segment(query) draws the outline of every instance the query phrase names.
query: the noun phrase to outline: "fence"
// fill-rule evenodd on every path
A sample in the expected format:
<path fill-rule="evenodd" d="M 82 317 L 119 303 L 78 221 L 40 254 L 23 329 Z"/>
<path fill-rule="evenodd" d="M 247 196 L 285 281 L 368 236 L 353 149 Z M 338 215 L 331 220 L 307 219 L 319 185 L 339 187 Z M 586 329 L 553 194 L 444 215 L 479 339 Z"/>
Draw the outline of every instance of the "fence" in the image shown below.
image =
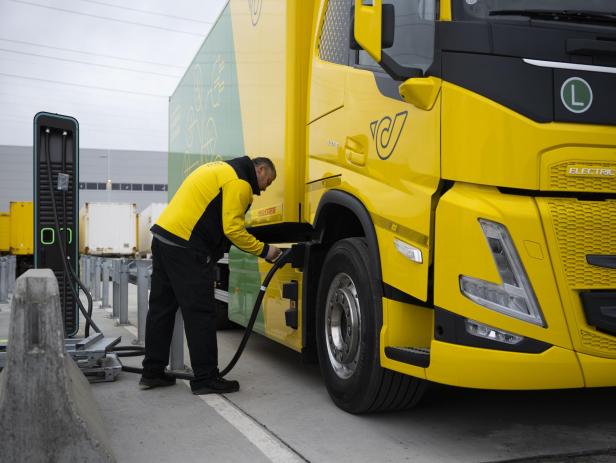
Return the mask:
<path fill-rule="evenodd" d="M 9 295 L 14 291 L 16 276 L 16 256 L 10 255 L 8 256 L 0 256 L 0 303 L 9 303 Z"/>
<path fill-rule="evenodd" d="M 148 296 L 151 282 L 152 260 L 146 259 L 108 258 L 84 255 L 81 258 L 81 280 L 91 294 L 94 301 L 101 301 L 100 309 L 111 309 L 111 317 L 120 325 L 130 325 L 128 310 L 128 284 L 137 285 L 137 338 L 133 343 L 139 345 L 143 345 L 145 341 L 145 331 L 148 306 Z M 14 291 L 16 276 L 16 256 L 0 256 L 0 303 L 9 303 L 9 295 Z M 176 320 L 170 354 L 170 369 L 175 370 L 185 370 L 184 357 L 184 337 L 183 320 L 179 310 L 176 315 Z M 112 305 L 109 304 L 109 289 L 111 283 L 112 289 Z"/>

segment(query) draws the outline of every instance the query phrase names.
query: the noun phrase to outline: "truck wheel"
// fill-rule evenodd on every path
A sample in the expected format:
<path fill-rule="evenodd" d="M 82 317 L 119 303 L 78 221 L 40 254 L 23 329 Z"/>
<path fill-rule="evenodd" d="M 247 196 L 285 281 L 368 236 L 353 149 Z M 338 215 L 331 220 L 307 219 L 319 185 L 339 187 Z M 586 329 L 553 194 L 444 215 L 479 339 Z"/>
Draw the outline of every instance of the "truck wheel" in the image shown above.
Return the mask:
<path fill-rule="evenodd" d="M 425 381 L 385 369 L 380 366 L 380 338 L 382 305 L 380 285 L 370 264 L 367 244 L 364 238 L 349 238 L 337 242 L 329 251 L 324 262 L 318 289 L 316 322 L 317 336 L 317 347 L 320 366 L 329 394 L 338 407 L 350 413 L 360 413 L 406 409 L 418 403 L 425 388 Z"/>

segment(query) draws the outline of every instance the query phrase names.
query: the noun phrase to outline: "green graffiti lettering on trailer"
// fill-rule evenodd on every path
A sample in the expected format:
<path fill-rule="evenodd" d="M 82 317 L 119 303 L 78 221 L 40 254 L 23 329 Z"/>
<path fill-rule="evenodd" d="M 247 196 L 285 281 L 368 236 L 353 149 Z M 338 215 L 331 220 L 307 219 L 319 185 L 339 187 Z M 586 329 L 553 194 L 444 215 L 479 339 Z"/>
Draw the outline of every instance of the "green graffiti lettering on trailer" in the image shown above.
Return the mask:
<path fill-rule="evenodd" d="M 168 198 L 172 198 L 182 182 L 195 168 L 207 162 L 229 159 L 246 154 L 243 142 L 242 123 L 230 7 L 228 3 L 202 45 L 169 101 Z M 229 256 L 229 315 L 234 322 L 246 325 L 261 285 L 257 258 L 232 247 Z M 254 329 L 263 334 L 263 317 L 261 312 Z"/>
<path fill-rule="evenodd" d="M 184 75 L 169 101 L 169 198 L 171 198 L 185 177 L 197 167 L 210 161 L 230 159 L 244 154 L 241 113 L 238 88 L 234 46 L 229 5 L 228 3 Z"/>

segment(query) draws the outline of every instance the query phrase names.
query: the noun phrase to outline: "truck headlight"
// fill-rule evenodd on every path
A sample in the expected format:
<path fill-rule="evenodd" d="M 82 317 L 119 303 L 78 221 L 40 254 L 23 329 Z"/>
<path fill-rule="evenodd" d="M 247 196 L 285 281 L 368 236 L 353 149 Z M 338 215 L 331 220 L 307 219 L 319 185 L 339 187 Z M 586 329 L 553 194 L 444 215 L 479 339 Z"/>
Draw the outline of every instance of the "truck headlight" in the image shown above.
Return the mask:
<path fill-rule="evenodd" d="M 512 240 L 506 228 L 501 224 L 483 219 L 478 219 L 494 259 L 502 281 L 501 285 L 462 275 L 461 274 L 459 282 L 462 294 L 478 304 L 492 310 L 541 326 L 545 326 L 545 322 L 533 290 Z"/>

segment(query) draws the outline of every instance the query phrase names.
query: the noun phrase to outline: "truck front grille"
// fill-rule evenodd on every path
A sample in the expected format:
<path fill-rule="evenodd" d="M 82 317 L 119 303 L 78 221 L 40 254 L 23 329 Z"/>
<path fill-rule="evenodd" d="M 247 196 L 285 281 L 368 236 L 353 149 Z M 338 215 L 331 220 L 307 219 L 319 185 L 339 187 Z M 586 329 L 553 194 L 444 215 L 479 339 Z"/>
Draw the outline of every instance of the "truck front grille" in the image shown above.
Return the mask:
<path fill-rule="evenodd" d="M 548 199 L 548 204 L 561 260 L 563 264 L 567 283 L 571 290 L 584 289 L 609 289 L 616 288 L 616 270 L 589 265 L 586 261 L 587 254 L 603 254 L 616 255 L 616 200 L 596 201 L 582 201 L 572 198 Z"/>
<path fill-rule="evenodd" d="M 583 163 L 585 167 L 612 169 L 616 169 L 616 164 L 612 162 L 574 162 L 570 161 L 553 165 L 550 169 L 549 176 L 549 184 L 548 189 L 554 191 L 570 191 L 597 192 L 616 192 L 616 177 L 610 176 L 603 177 L 577 176 L 567 175 L 569 168 Z"/>
<path fill-rule="evenodd" d="M 616 353 L 616 340 L 607 336 L 592 332 L 582 329 L 580 333 L 582 344 L 588 348 L 596 350 L 603 352 L 607 352 Z"/>

